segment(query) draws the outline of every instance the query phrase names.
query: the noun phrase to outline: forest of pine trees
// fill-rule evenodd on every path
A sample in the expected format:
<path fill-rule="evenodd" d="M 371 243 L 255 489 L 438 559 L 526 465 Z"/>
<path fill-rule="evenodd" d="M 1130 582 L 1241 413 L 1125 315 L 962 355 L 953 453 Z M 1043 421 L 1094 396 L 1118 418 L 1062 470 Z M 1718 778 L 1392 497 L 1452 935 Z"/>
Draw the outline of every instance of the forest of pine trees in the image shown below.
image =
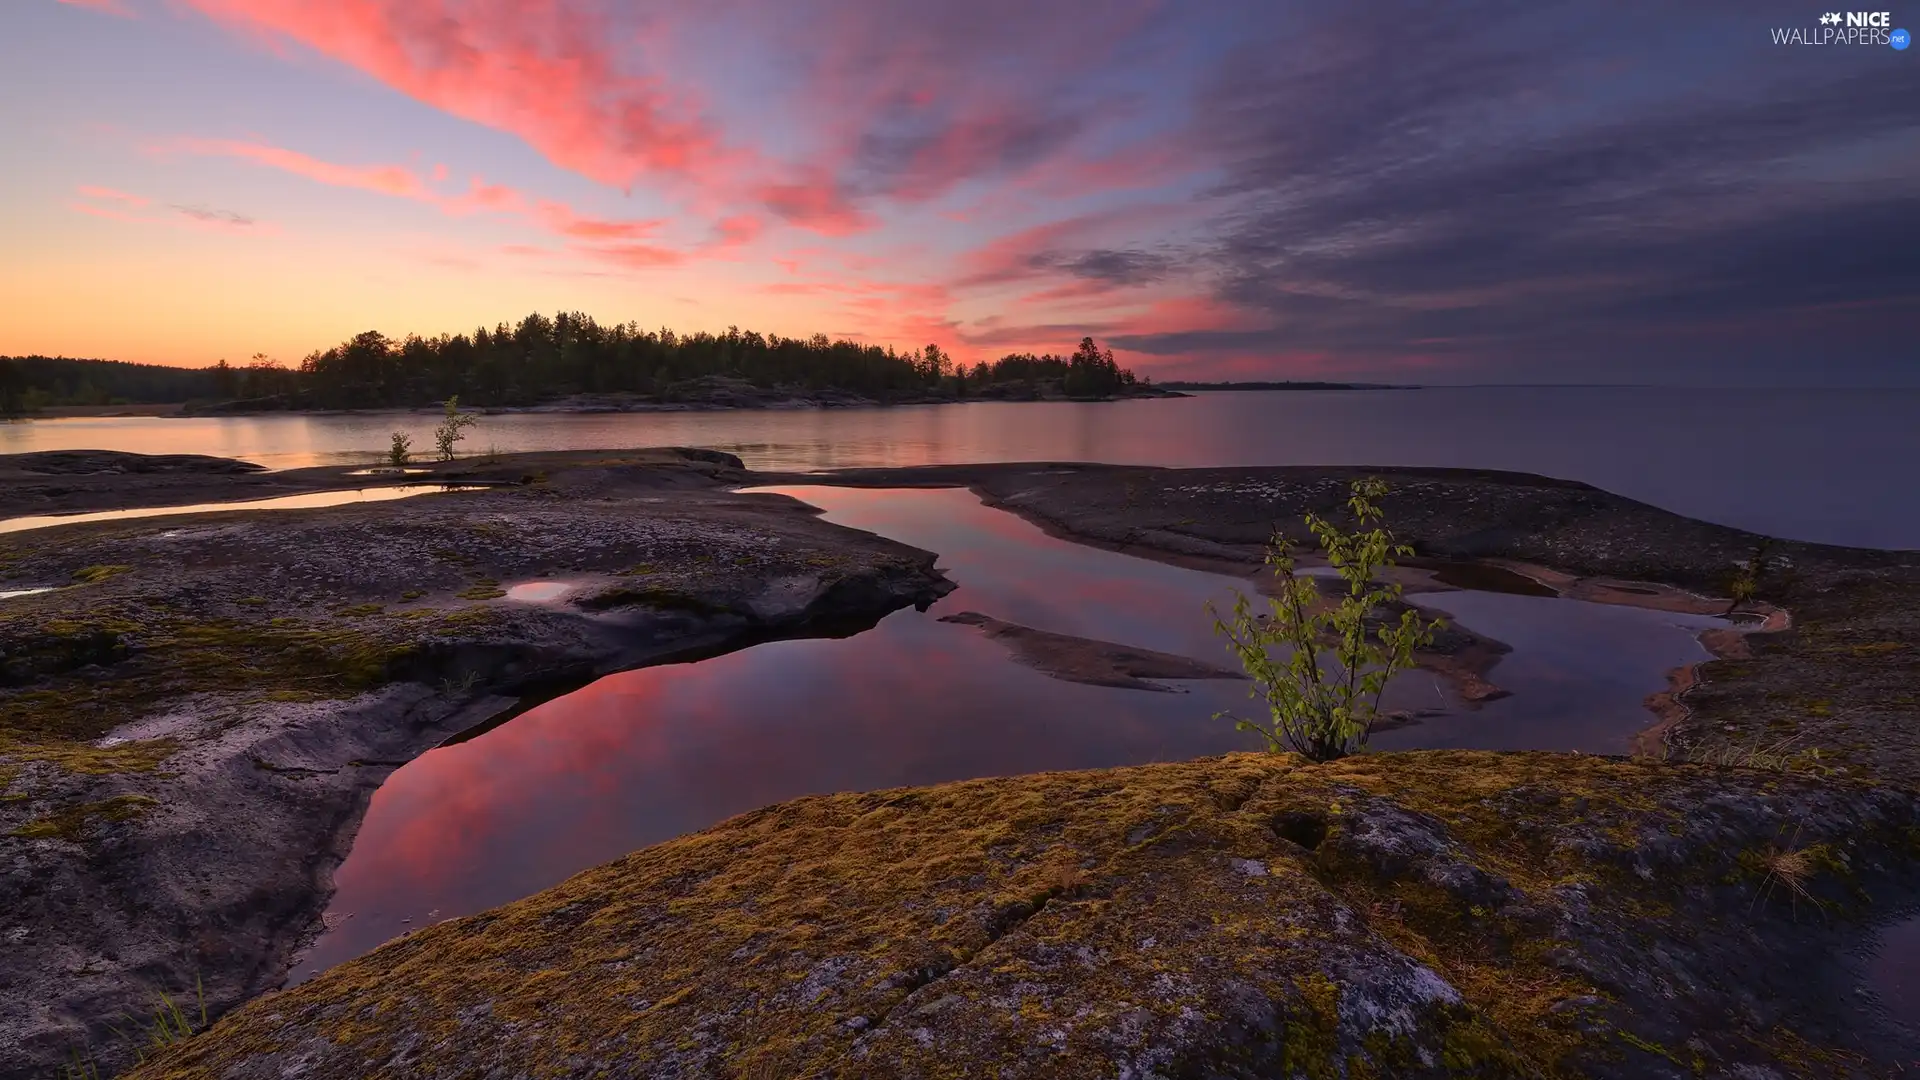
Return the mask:
<path fill-rule="evenodd" d="M 1089 336 L 1070 356 L 1016 354 L 965 368 L 935 345 L 907 352 L 818 335 L 801 340 L 730 328 L 722 334 L 643 330 L 636 324 L 603 326 L 584 314 L 564 313 L 551 317 L 535 313 L 516 323 L 464 334 L 394 339 L 372 330 L 308 357 L 293 369 L 256 355 L 250 363 L 192 370 L 88 361 L 0 358 L 0 411 L 19 411 L 23 404 L 102 404 L 114 401 L 258 401 L 262 407 L 323 408 L 415 407 L 453 398 L 478 406 L 530 405 L 574 394 L 634 393 L 671 399 L 677 390 L 712 376 L 740 380 L 757 387 L 801 392 L 840 391 L 882 401 L 941 396 L 1104 398 L 1134 392 L 1141 385 Z"/>

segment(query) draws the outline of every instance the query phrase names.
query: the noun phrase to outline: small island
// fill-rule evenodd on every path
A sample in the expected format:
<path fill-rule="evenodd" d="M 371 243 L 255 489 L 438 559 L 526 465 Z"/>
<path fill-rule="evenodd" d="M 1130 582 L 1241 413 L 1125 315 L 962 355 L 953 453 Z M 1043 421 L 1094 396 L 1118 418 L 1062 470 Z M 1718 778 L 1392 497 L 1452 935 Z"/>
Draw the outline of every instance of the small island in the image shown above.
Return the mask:
<path fill-rule="evenodd" d="M 563 312 L 461 334 L 396 338 L 370 330 L 287 367 L 259 353 L 243 367 L 221 361 L 202 369 L 40 356 L 0 357 L 0 416 L 135 414 L 200 416 L 435 408 L 451 397 L 484 412 L 616 412 L 937 404 L 970 401 L 1087 401 L 1186 396 L 1118 365 L 1111 350 L 1086 336 L 1069 355 L 1016 353 L 966 366 L 935 344 L 907 351 L 817 334 L 803 340 L 730 328 L 723 334 L 644 330 L 635 323 L 603 326 L 586 314 Z"/>

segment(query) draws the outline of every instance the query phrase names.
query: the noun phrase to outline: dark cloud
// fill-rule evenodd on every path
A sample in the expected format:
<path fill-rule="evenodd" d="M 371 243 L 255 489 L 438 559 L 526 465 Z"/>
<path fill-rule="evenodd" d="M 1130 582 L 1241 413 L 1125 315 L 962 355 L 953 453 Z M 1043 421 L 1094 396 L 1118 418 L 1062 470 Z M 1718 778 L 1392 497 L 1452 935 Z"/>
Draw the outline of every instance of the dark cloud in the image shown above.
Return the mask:
<path fill-rule="evenodd" d="M 1219 73 L 1197 111 L 1197 138 L 1225 164 L 1213 240 L 1196 253 L 1220 299 L 1264 316 L 1271 330 L 1135 335 L 1115 344 L 1147 353 L 1282 351 L 1340 354 L 1385 362 L 1413 355 L 1453 358 L 1463 364 L 1548 376 L 1556 361 L 1580 362 L 1582 378 L 1680 364 L 1727 374 L 1745 363 L 1846 362 L 1885 373 L 1915 355 L 1893 328 L 1920 311 L 1920 65 L 1888 48 L 1773 46 L 1767 28 L 1811 21 L 1798 7 L 1709 5 L 1686 9 L 1507 4 L 1426 6 L 1343 5 L 1317 23 L 1246 45 Z"/>
<path fill-rule="evenodd" d="M 255 218 L 235 212 L 198 206 L 175 204 L 171 208 L 182 215 L 199 221 L 243 227 L 249 227 L 257 223 Z"/>
<path fill-rule="evenodd" d="M 984 111 L 978 115 L 955 115 L 952 111 L 902 105 L 887 114 L 862 136 L 850 173 L 852 190 L 859 195 L 880 194 L 921 199 L 940 193 L 964 177 L 993 176 L 1026 169 L 1052 155 L 1084 131 L 1085 117 L 1059 111 Z"/>
<path fill-rule="evenodd" d="M 1176 261 L 1172 256 L 1138 250 L 1097 249 L 1066 255 L 1054 255 L 1052 265 L 1077 277 L 1122 286 L 1148 284 L 1163 278 L 1175 267 Z"/>

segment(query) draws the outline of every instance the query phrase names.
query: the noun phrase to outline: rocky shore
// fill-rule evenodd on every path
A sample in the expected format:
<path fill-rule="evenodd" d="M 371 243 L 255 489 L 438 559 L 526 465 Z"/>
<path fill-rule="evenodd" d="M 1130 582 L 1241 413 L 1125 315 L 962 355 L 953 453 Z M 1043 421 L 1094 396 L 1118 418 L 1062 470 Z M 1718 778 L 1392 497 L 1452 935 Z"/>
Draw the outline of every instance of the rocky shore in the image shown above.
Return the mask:
<path fill-rule="evenodd" d="M 518 903 L 424 929 L 240 1012 L 134 1075 L 142 1080 L 261 1077 L 700 1076 L 727 1077 L 1550 1077 L 1662 1078 L 1880 1076 L 1914 1044 L 1890 1038 L 1859 1005 L 1840 954 L 1865 907 L 1913 900 L 1920 803 L 1911 792 L 1759 773 L 1558 755 L 1407 752 L 1312 766 L 1288 756 L 1256 755 L 795 800 L 635 853 Z M 1817 863 L 1798 893 L 1781 882 L 1797 858 Z"/>
<path fill-rule="evenodd" d="M 1919 902 L 1920 554 L 1775 543 L 1753 607 L 1756 634 L 1727 634 L 1670 699 L 1647 759 L 1430 752 L 1374 755 L 1325 766 L 1259 755 L 795 801 L 629 856 L 519 903 L 415 933 L 287 992 L 260 997 L 137 1076 L 558 1076 L 1879 1076 L 1920 1047 L 1858 1002 L 1848 949 Z M 314 511 L 156 518 L 0 534 L 0 589 L 61 583 L 61 591 L 0 601 L 0 986 L 0 1078 L 42 1075 L 116 1016 L 201 983 L 216 1015 L 277 984 L 298 939 L 311 930 L 369 793 L 391 769 L 447 736 L 602 672 L 778 634 L 845 632 L 946 591 L 930 554 L 825 523 L 791 500 L 727 490 L 765 482 L 963 487 L 1074 541 L 1251 577 L 1270 531 L 1337 508 L 1356 469 L 1180 469 L 1025 464 L 767 476 L 710 451 L 603 451 L 436 465 L 430 478 L 511 486 Z M 1415 548 L 1408 588 L 1493 587 L 1693 610 L 1724 609 L 1728 579 L 1761 539 L 1561 480 L 1457 470 L 1385 469 L 1388 521 Z M 260 475 L 216 460 L 116 463 L 114 473 L 3 458 L 2 515 L 230 498 L 366 483 L 334 469 Z M 1201 674 L 1173 657 L 976 618 L 974 625 L 1055 676 L 1108 684 Z M 589 581 L 569 604 L 520 604 L 500 594 L 517 579 Z"/>
<path fill-rule="evenodd" d="M 307 511 L 235 512 L 71 525 L 0 535 L 0 591 L 59 585 L 56 591 L 0 599 L 0 942 L 0 1077 L 43 1076 L 81 1046 L 99 1047 L 105 1068 L 124 1064 L 129 1049 L 108 1027 L 149 1012 L 157 996 L 202 994 L 215 1015 L 278 984 L 300 940 L 313 929 L 370 794 L 391 770 L 444 739 L 534 698 L 625 668 L 782 635 L 854 632 L 900 606 L 929 603 L 948 589 L 929 553 L 828 524 L 793 500 L 726 492 L 743 474 L 734 458 L 708 452 L 647 451 L 522 457 L 505 470 L 456 468 L 465 480 L 513 480 L 512 486 Z M 154 475 L 188 478 L 166 494 L 232 478 L 202 461 L 188 471 L 112 473 L 129 503 Z M 580 586 L 571 604 L 514 603 L 504 592 L 516 580 L 554 577 Z M 93 503 L 113 486 L 97 475 L 69 497 Z"/>

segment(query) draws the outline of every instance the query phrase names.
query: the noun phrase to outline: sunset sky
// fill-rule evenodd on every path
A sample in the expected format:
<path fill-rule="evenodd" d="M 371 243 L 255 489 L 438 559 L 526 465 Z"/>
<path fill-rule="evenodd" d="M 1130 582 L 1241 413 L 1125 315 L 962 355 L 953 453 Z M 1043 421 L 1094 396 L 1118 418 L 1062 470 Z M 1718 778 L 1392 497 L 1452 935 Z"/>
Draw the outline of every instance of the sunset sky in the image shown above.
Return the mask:
<path fill-rule="evenodd" d="M 1345 3 L 1069 0 L 7 0 L 1 3 L 0 354 L 47 353 L 195 365 L 265 353 L 287 364 L 363 329 L 434 335 L 565 308 L 642 326 L 844 336 L 913 348 L 933 341 L 967 362 L 1017 350 L 1064 351 L 1089 332 L 1156 378 L 1364 378 L 1385 380 L 1920 385 L 1920 49 L 1774 45 L 1771 28 L 1816 26 L 1822 9 L 1795 2 Z M 1920 27 L 1920 7 L 1892 20 Z"/>

